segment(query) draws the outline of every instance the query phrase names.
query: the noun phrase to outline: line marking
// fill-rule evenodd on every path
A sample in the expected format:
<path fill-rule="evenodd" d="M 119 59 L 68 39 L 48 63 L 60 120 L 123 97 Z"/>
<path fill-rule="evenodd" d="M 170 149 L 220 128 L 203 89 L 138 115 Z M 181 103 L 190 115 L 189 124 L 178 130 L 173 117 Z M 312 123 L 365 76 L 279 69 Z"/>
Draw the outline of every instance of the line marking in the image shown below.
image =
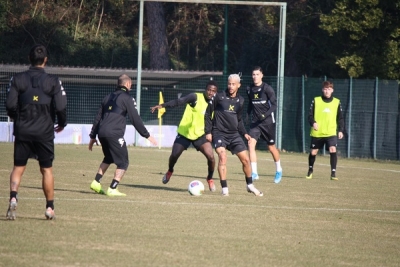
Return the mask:
<path fill-rule="evenodd" d="M 344 169 L 348 168 L 366 170 L 370 170 L 382 172 L 389 172 L 400 173 L 400 170 L 386 169 L 369 168 L 354 166 L 349 166 L 339 165 L 338 164 L 337 169 Z M 289 162 L 305 165 L 309 166 L 307 160 L 303 162 L 293 161 L 281 161 L 281 164 L 284 164 L 282 168 L 284 169 L 286 164 L 284 163 L 291 163 Z M 315 163 L 315 165 L 324 166 L 330 166 L 330 164 L 319 163 Z M 259 159 L 258 161 L 262 160 L 266 161 L 275 162 L 271 159 L 267 159 L 263 158 L 265 159 Z M 288 164 L 287 164 L 288 166 L 290 165 Z"/>
<path fill-rule="evenodd" d="M 201 205 L 205 206 L 240 207 L 250 207 L 272 209 L 300 210 L 313 211 L 341 212 L 362 212 L 385 213 L 391 213 L 400 214 L 400 210 L 391 210 L 369 209 L 361 209 L 339 208 L 327 208 L 323 207 L 317 208 L 297 207 L 283 206 L 253 205 L 255 204 L 237 204 L 215 203 L 200 203 L 178 202 L 152 201 L 127 200 L 119 199 L 82 199 L 60 198 L 55 198 L 55 200 L 60 201 L 77 201 L 116 202 L 151 204 L 158 205 Z M 19 198 L 26 200 L 37 200 L 44 201 L 46 198 Z M 5 199 L 7 197 L 0 197 L 1 199 Z"/>

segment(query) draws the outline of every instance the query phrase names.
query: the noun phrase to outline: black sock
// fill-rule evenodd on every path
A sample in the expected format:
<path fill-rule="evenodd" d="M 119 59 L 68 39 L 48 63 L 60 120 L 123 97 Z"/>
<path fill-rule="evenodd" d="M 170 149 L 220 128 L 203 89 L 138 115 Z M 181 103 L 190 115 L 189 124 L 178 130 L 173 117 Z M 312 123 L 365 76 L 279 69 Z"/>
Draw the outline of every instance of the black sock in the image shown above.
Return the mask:
<path fill-rule="evenodd" d="M 120 181 L 118 181 L 114 179 L 113 179 L 110 185 L 111 190 L 112 189 L 116 189 L 117 185 L 118 187 L 119 182 Z"/>
<path fill-rule="evenodd" d="M 337 160 L 337 154 L 335 151 L 334 153 L 330 153 L 330 158 L 331 172 L 334 173 L 336 172 Z"/>
<path fill-rule="evenodd" d="M 50 207 L 51 208 L 54 210 L 54 200 L 48 200 L 46 203 L 46 209 Z"/>
<path fill-rule="evenodd" d="M 227 187 L 227 180 L 221 180 L 220 183 L 222 188 Z"/>
<path fill-rule="evenodd" d="M 99 184 L 100 182 L 100 181 L 103 176 L 104 175 L 102 175 L 98 173 L 97 172 L 95 179 Z"/>
<path fill-rule="evenodd" d="M 312 155 L 310 152 L 308 160 L 309 164 L 309 171 L 313 172 L 311 171 L 313 171 L 313 166 L 315 162 L 316 158 L 316 155 Z"/>
<path fill-rule="evenodd" d="M 169 168 L 168 171 L 172 173 L 173 173 L 174 169 L 173 171 L 173 168 Z"/>
<path fill-rule="evenodd" d="M 10 191 L 10 201 L 12 198 L 16 198 L 17 200 L 17 192 L 15 191 Z"/>
<path fill-rule="evenodd" d="M 208 173 L 207 180 L 209 180 L 213 178 L 213 175 L 214 171 L 209 171 Z"/>
<path fill-rule="evenodd" d="M 252 184 L 252 177 L 246 177 L 246 183 L 247 185 Z"/>

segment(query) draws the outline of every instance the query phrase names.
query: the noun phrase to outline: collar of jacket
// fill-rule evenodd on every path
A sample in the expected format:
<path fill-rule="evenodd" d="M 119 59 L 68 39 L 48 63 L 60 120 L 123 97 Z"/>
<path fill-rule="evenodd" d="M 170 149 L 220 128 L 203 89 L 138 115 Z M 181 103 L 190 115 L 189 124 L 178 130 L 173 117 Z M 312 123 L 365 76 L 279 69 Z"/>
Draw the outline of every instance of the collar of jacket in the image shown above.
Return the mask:
<path fill-rule="evenodd" d="M 121 90 L 125 92 L 129 91 L 128 90 L 125 86 L 117 86 L 117 89 L 115 90 Z"/>

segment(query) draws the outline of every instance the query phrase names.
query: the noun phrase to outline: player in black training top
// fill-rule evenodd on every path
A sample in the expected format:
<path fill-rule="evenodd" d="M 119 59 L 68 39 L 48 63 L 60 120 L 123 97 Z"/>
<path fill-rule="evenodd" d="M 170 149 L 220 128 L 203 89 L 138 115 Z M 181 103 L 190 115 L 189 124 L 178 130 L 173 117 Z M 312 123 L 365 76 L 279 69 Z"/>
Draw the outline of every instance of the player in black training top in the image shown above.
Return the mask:
<path fill-rule="evenodd" d="M 9 208 L 7 212 L 7 219 L 13 220 L 16 218 L 17 196 L 18 189 L 29 158 L 34 158 L 39 161 L 40 171 L 42 175 L 42 186 L 46 200 L 46 208 L 45 215 L 47 219 L 51 219 L 55 218 L 54 209 L 54 180 L 52 168 L 52 164 L 54 159 L 54 132 L 61 132 L 66 125 L 66 94 L 57 76 L 47 74 L 44 69 L 48 59 L 47 50 L 43 45 L 37 44 L 32 47 L 29 54 L 29 58 L 31 65 L 29 70 L 16 74 L 11 80 L 6 102 L 6 108 L 8 116 L 13 120 L 14 134 L 15 138 L 14 147 L 14 167 L 10 176 L 10 199 Z M 54 128 L 55 122 L 57 117 L 57 126 Z"/>
<path fill-rule="evenodd" d="M 279 183 L 282 177 L 282 168 L 280 162 L 280 157 L 279 150 L 275 147 L 276 135 L 276 121 L 275 114 L 277 107 L 277 100 L 273 88 L 262 81 L 263 75 L 262 67 L 258 66 L 254 67 L 252 72 L 253 84 L 247 87 L 247 93 L 249 101 L 247 112 L 247 118 L 251 115 L 251 121 L 249 134 L 253 140 L 249 145 L 249 151 L 252 170 L 252 180 L 258 180 L 259 178 L 257 167 L 256 145 L 259 138 L 263 139 L 267 142 L 268 148 L 274 160 L 276 166 L 276 170 L 274 182 Z"/>
<path fill-rule="evenodd" d="M 91 150 L 95 142 L 97 144 L 96 135 L 98 137 L 102 147 L 104 158 L 99 168 L 95 178 L 92 182 L 90 188 L 97 193 L 102 194 L 106 194 L 109 196 L 126 196 L 126 194 L 120 192 L 117 187 L 129 165 L 129 161 L 128 152 L 124 138 L 126 127 L 126 116 L 127 114 L 132 124 L 141 136 L 148 139 L 153 145 L 157 145 L 156 140 L 149 133 L 145 127 L 141 118 L 138 113 L 135 100 L 130 97 L 129 93 L 132 83 L 131 79 L 128 75 L 124 74 L 118 77 L 118 85 L 115 91 L 104 98 L 99 109 L 96 117 L 94 121 L 90 135 L 89 150 Z M 101 186 L 100 181 L 111 163 L 115 163 L 117 167 L 113 179 L 106 193 Z"/>
<path fill-rule="evenodd" d="M 224 91 L 216 94 L 211 101 L 205 116 L 206 127 L 205 131 L 207 140 L 212 142 L 219 158 L 218 169 L 223 196 L 228 196 L 229 194 L 227 183 L 227 171 L 226 167 L 227 159 L 226 149 L 237 155 L 242 164 L 248 191 L 257 196 L 263 196 L 263 193 L 258 190 L 252 183 L 250 162 L 247 148 L 244 142 L 243 137 L 250 141 L 251 139 L 247 133 L 242 120 L 242 114 L 244 102 L 244 98 L 237 93 L 240 86 L 240 76 L 237 74 L 231 74 L 228 78 L 228 88 Z"/>

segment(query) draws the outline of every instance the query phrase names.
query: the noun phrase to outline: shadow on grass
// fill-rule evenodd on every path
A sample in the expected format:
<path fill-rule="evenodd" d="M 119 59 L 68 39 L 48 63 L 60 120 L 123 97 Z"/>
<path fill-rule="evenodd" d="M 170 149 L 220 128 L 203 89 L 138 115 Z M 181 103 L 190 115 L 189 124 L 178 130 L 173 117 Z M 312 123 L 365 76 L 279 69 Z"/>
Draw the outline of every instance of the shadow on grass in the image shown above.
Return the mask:
<path fill-rule="evenodd" d="M 175 173 L 173 174 L 171 179 L 175 177 L 180 177 L 193 179 L 197 179 L 201 180 L 204 179 L 205 181 L 207 174 L 203 176 L 186 175 L 175 174 Z M 164 173 L 151 173 L 155 175 L 160 175 L 160 183 L 162 178 L 164 174 Z M 218 177 L 214 177 L 214 179 L 219 177 L 217 176 Z"/>
<path fill-rule="evenodd" d="M 158 190 L 173 191 L 180 192 L 187 191 L 187 189 L 173 188 L 166 186 L 156 186 L 144 185 L 126 184 L 121 184 L 118 186 L 127 187 L 138 188 L 143 189 Z"/>
<path fill-rule="evenodd" d="M 90 187 L 89 189 L 84 191 L 85 190 L 73 190 L 69 189 L 55 188 L 54 191 L 57 192 L 72 192 L 86 194 L 93 194 L 93 191 L 90 190 Z M 42 191 L 42 187 L 23 186 L 19 186 L 22 188 L 35 189 Z"/>
<path fill-rule="evenodd" d="M 47 221 L 47 220 L 44 215 L 43 218 L 33 217 L 19 216 L 18 213 L 15 220 L 9 220 L 5 218 L 7 217 L 0 217 L 0 221 L 7 221 L 12 222 L 20 220 L 28 220 L 43 221 Z"/>

